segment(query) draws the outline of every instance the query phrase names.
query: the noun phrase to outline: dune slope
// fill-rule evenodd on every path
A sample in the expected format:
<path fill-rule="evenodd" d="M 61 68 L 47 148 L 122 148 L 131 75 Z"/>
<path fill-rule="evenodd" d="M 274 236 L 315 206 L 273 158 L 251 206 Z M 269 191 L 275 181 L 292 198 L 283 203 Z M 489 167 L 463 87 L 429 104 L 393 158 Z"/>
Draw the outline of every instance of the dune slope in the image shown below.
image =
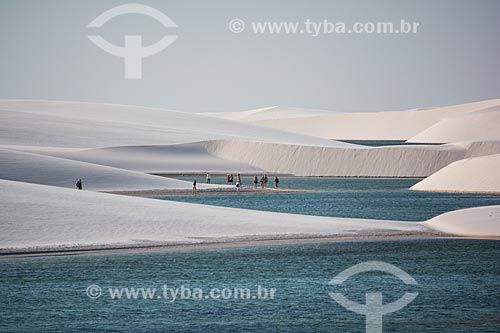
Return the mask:
<path fill-rule="evenodd" d="M 500 193 L 500 154 L 491 155 L 460 160 L 452 163 L 411 187 L 412 190 L 429 191 L 438 191 L 495 193 Z"/>
<path fill-rule="evenodd" d="M 108 191 L 129 190 L 162 189 L 191 189 L 191 183 L 179 180 L 145 174 L 138 172 L 82 162 L 60 158 L 3 149 L 0 149 L 0 179 L 19 181 L 70 188 L 75 188 L 75 184 L 78 179 L 83 179 L 84 188 L 90 190 Z M 200 189 L 206 185 L 200 184 Z"/>
<path fill-rule="evenodd" d="M 459 115 L 444 118 L 432 126 L 426 129 L 408 140 L 408 142 L 420 142 L 439 143 L 465 141 L 477 141 L 500 140 L 500 106 L 494 107 L 475 112 Z"/>
<path fill-rule="evenodd" d="M 364 149 L 348 149 L 325 147 L 316 147 L 230 140 L 206 141 L 207 148 L 209 152 L 224 159 L 240 161 L 272 172 L 289 173 L 301 176 L 329 176 L 352 177 L 424 177 L 429 175 L 452 162 L 463 158 L 466 152 L 464 148 L 452 145 L 432 146 L 404 146 L 372 147 Z"/>
<path fill-rule="evenodd" d="M 143 107 L 92 103 L 48 101 L 0 100 L 0 116 L 3 120 L 0 124 L 0 145 L 14 145 L 83 148 L 97 148 L 135 145 L 161 145 L 193 142 L 212 139 L 237 138 L 267 142 L 275 142 L 314 145 L 346 147 L 351 145 L 343 143 L 287 132 L 197 114 Z"/>
<path fill-rule="evenodd" d="M 71 150 L 49 151 L 43 152 L 43 154 L 61 157 L 69 159 L 103 165 L 130 170 L 151 173 L 164 173 L 168 172 L 177 173 L 186 173 L 191 172 L 202 173 L 206 172 L 217 173 L 239 172 L 246 173 L 256 172 L 260 173 L 264 171 L 257 167 L 241 162 L 223 159 L 209 153 L 206 148 L 202 143 L 190 143 L 186 144 L 161 145 L 139 146 L 127 146 L 103 148 L 84 150 Z"/>
<path fill-rule="evenodd" d="M 448 212 L 429 220 L 423 224 L 428 227 L 441 232 L 462 236 L 489 237 L 500 237 L 500 206 L 487 206 L 485 207 L 478 207 Z"/>
<path fill-rule="evenodd" d="M 80 191 L 48 186 L 0 180 L 0 210 L 1 214 L 0 233 L 0 249 L 29 249 L 42 248 L 61 249 L 71 247 L 94 246 L 131 246 L 161 244 L 214 242 L 237 238 L 252 239 L 270 238 L 274 239 L 295 236 L 305 237 L 346 234 L 355 235 L 361 232 L 365 235 L 385 231 L 423 232 L 427 229 L 419 223 L 320 217 L 267 212 L 199 205 L 194 204 L 114 195 L 88 191 Z"/>

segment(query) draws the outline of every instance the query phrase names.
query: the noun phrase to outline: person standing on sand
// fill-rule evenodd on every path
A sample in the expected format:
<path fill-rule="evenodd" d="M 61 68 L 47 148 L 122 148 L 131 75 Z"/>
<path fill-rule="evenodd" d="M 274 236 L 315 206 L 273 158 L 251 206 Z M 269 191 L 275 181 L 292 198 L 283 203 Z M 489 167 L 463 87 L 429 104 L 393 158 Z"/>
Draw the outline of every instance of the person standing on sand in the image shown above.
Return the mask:
<path fill-rule="evenodd" d="M 238 194 L 240 193 L 241 183 L 237 181 L 236 184 L 236 190 Z"/>
<path fill-rule="evenodd" d="M 209 173 L 207 171 L 206 176 L 206 183 L 209 184 L 211 183 L 211 177 Z"/>
<path fill-rule="evenodd" d="M 264 174 L 263 179 L 263 183 L 265 189 L 266 187 L 268 182 L 268 178 L 267 175 Z"/>
<path fill-rule="evenodd" d="M 241 185 L 241 176 L 238 172 L 237 177 L 237 183 L 240 183 Z"/>
<path fill-rule="evenodd" d="M 79 179 L 76 184 L 76 187 L 78 190 L 82 190 L 83 186 L 82 183 L 82 179 Z"/>
<path fill-rule="evenodd" d="M 274 183 L 274 187 L 277 189 L 279 185 L 279 180 L 277 176 L 275 176 Z"/>
<path fill-rule="evenodd" d="M 197 193 L 197 182 L 195 179 L 192 184 L 192 193 L 195 194 Z"/>
<path fill-rule="evenodd" d="M 230 176 L 231 175 L 227 174 L 226 179 L 226 184 L 230 184 Z"/>
<path fill-rule="evenodd" d="M 256 189 L 258 184 L 258 179 L 256 175 L 253 177 L 254 188 Z"/>
<path fill-rule="evenodd" d="M 229 178 L 229 182 L 232 186 L 233 185 L 234 179 L 233 175 L 231 174 L 230 174 Z"/>

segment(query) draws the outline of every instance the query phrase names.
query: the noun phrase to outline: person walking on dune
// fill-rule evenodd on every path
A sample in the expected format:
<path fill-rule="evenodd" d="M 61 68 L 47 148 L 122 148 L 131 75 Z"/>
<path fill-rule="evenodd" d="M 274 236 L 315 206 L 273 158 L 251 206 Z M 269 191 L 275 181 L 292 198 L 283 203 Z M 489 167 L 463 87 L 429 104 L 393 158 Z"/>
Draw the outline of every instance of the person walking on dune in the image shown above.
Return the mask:
<path fill-rule="evenodd" d="M 274 186 L 276 190 L 277 189 L 279 185 L 279 180 L 277 176 L 275 176 L 274 182 Z"/>
<path fill-rule="evenodd" d="M 78 190 L 82 190 L 83 186 L 82 181 L 82 179 L 79 179 L 76 183 L 76 187 Z"/>
<path fill-rule="evenodd" d="M 197 182 L 195 179 L 192 184 L 192 193 L 195 194 L 197 193 Z"/>
<path fill-rule="evenodd" d="M 209 184 L 211 183 L 211 177 L 209 173 L 207 171 L 206 176 L 206 183 Z"/>

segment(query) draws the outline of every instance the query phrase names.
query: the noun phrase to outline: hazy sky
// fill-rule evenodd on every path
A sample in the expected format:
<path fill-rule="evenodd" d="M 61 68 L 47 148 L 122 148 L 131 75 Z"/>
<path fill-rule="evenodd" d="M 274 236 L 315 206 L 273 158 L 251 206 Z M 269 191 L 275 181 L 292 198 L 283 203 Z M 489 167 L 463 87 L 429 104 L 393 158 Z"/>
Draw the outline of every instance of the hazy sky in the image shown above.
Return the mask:
<path fill-rule="evenodd" d="M 179 28 L 166 28 L 157 21 L 144 15 L 129 14 L 114 18 L 99 28 L 87 28 L 88 24 L 102 12 L 127 1 L 77 0 L 44 1 L 0 0 L 0 98 L 58 99 L 156 106 L 187 111 L 234 111 L 274 105 L 282 105 L 345 111 L 396 110 L 418 107 L 445 105 L 500 97 L 500 1 L 421 0 L 365 1 L 212 1 L 198 0 L 176 1 L 135 1 L 155 8 L 166 14 L 177 24 Z M 328 34 L 315 37 L 305 34 L 254 34 L 249 26 L 251 21 L 306 21 L 328 20 L 332 22 L 385 21 L 397 22 L 401 19 L 420 22 L 418 33 L 411 35 L 336 35 Z M 142 35 L 144 45 L 153 44 L 167 34 L 178 35 L 178 39 L 164 51 L 143 60 L 142 80 L 124 80 L 124 60 L 102 51 L 87 38 L 88 34 L 99 34 L 112 43 L 123 46 L 125 35 Z M 247 23 L 246 30 L 237 35 L 228 30 L 228 21 L 238 17 Z"/>

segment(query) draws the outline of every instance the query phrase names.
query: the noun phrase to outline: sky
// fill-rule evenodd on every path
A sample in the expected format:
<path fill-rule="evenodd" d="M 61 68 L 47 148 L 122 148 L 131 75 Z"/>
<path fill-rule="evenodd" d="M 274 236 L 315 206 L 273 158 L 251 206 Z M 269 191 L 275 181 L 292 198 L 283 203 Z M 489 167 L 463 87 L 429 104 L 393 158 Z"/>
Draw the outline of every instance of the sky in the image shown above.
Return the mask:
<path fill-rule="evenodd" d="M 178 27 L 166 27 L 154 18 L 139 14 L 128 14 L 115 17 L 99 27 L 88 28 L 89 23 L 108 9 L 131 2 L 98 0 L 0 0 L 0 98 L 65 100 L 153 106 L 190 112 L 205 112 L 236 111 L 278 105 L 351 112 L 396 110 L 456 104 L 500 97 L 500 0 L 447 0 L 315 1 L 297 0 L 263 1 L 201 0 L 169 1 L 134 1 L 154 8 L 168 16 Z M 420 23 L 416 34 L 407 34 L 289 34 L 253 33 L 252 22 L 304 22 L 308 20 L 315 22 L 344 22 L 348 27 L 357 22 L 392 22 L 398 25 L 401 20 Z M 142 79 L 124 79 L 124 58 L 109 54 L 90 41 L 88 35 L 99 35 L 112 44 L 123 46 L 126 35 L 141 35 L 144 47 L 155 43 L 166 35 L 177 35 L 177 39 L 164 50 L 142 60 Z M 240 33 L 232 33 L 228 24 L 235 18 L 245 21 L 245 30 Z"/>

